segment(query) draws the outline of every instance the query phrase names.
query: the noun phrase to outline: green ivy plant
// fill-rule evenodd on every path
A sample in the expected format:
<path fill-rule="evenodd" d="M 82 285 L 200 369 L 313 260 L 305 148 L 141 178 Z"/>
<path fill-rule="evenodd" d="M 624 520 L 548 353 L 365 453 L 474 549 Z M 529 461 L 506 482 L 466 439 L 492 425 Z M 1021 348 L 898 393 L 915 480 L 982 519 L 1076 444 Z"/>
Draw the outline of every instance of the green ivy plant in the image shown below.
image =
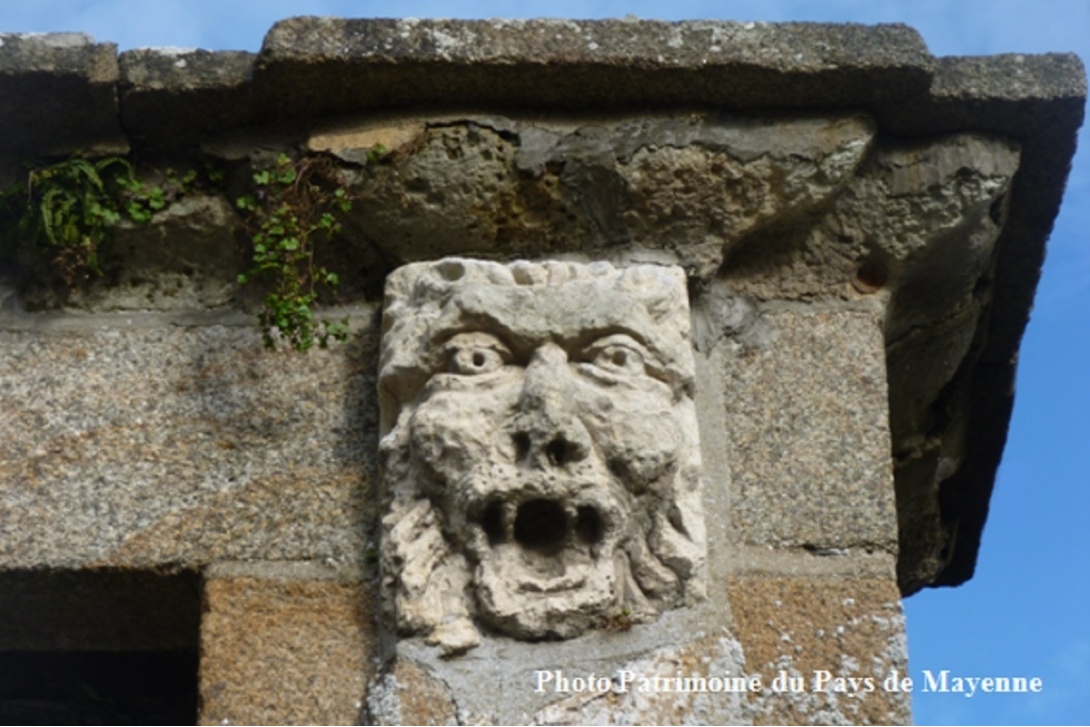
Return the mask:
<path fill-rule="evenodd" d="M 238 277 L 240 285 L 258 281 L 268 287 L 263 309 L 258 316 L 266 348 L 275 349 L 278 339 L 285 339 L 296 351 L 305 351 L 316 345 L 326 349 L 331 340 L 343 342 L 348 338 L 348 320 L 317 319 L 313 310 L 322 286 L 335 293 L 340 281 L 337 274 L 318 264 L 315 256 L 319 246 L 329 243 L 341 228 L 335 214 L 350 211 L 352 203 L 350 193 L 337 181 L 336 168 L 329 156 L 311 155 L 295 160 L 282 153 L 272 167 L 259 170 L 252 175 L 254 191 L 239 198 L 235 205 L 248 216 L 253 250 L 252 267 Z"/>

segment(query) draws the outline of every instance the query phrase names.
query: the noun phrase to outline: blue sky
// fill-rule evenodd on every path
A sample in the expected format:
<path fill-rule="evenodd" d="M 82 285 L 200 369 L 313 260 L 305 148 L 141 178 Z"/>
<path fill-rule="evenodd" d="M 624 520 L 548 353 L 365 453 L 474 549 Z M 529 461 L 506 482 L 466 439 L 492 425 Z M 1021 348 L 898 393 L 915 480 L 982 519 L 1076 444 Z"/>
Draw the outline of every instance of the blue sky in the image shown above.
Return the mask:
<path fill-rule="evenodd" d="M 1090 430 L 1090 244 L 1090 141 L 1084 128 L 1061 213 L 1052 236 L 1032 320 L 1022 344 L 1015 409 L 974 579 L 961 588 L 930 590 L 906 600 L 911 671 L 948 669 L 960 675 L 1039 675 L 1046 685 L 1041 695 L 914 695 L 914 713 L 919 724 L 1078 724 L 1090 719 L 1090 628 L 1086 604 L 1090 598 L 1090 479 L 1083 453 Z M 400 2 L 268 0 L 247 3 L 209 0 L 0 0 L 0 32 L 84 31 L 122 47 L 169 46 L 257 50 L 266 30 L 278 18 L 304 14 L 362 17 L 558 17 L 593 18 L 635 15 L 644 18 L 904 22 L 918 29 L 936 56 L 1073 51 L 1090 60 L 1090 0 L 766 0 L 762 2 L 682 0 L 649 3 L 641 0 L 488 2 L 407 0 Z"/>

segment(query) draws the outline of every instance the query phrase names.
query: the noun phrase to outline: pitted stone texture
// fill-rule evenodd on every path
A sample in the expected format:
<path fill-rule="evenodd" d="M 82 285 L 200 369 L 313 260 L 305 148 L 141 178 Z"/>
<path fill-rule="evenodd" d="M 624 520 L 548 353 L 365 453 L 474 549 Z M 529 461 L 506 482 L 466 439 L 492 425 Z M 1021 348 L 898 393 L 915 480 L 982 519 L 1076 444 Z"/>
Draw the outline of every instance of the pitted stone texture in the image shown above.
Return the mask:
<path fill-rule="evenodd" d="M 855 298 L 888 290 L 895 296 L 887 329 L 887 338 L 893 342 L 911 330 L 936 324 L 963 305 L 991 264 L 995 242 L 1005 218 L 1006 195 L 1019 162 L 1018 146 L 1004 139 L 965 134 L 909 144 L 880 143 L 826 212 L 801 229 L 773 229 L 774 236 L 756 235 L 727 262 L 723 271 L 737 293 L 764 299 Z"/>
<path fill-rule="evenodd" d="M 463 724 L 458 713 L 456 699 L 448 685 L 433 675 L 422 665 L 410 659 L 399 658 L 379 679 L 369 687 L 367 699 L 367 724 L 384 725 L 450 725 Z"/>
<path fill-rule="evenodd" d="M 363 556 L 374 514 L 369 505 L 377 409 L 374 402 L 375 339 L 366 335 L 354 346 L 310 356 L 267 352 L 252 329 L 215 326 L 202 329 L 154 328 L 43 335 L 39 332 L 0 332 L 0 392 L 5 403 L 0 415 L 0 568 L 192 566 L 223 558 L 360 560 Z"/>
<path fill-rule="evenodd" d="M 848 247 L 862 247 L 866 252 L 858 258 L 859 279 L 892 292 L 885 328 L 889 357 L 894 452 L 904 452 L 931 434 L 940 413 L 934 410 L 937 399 L 964 360 L 981 314 L 990 300 L 995 246 L 1007 214 L 1007 194 L 1019 163 L 1019 149 L 1008 141 L 962 134 L 937 141 L 881 149 L 860 179 L 845 194 L 815 236 Z"/>
<path fill-rule="evenodd" d="M 393 60 L 407 57 L 499 63 L 540 55 L 547 58 L 558 50 L 577 55 L 570 60 L 590 60 L 602 64 L 633 64 L 640 61 L 659 66 L 707 65 L 709 58 L 752 61 L 758 57 L 783 67 L 813 72 L 845 65 L 871 64 L 876 67 L 919 62 L 926 51 L 918 35 L 906 26 L 885 25 L 867 28 L 845 24 L 769 23 L 714 21 L 667 22 L 635 19 L 613 19 L 601 21 L 499 19 L 472 21 L 406 19 L 402 20 L 345 19 L 326 17 L 302 16 L 280 21 L 267 33 L 262 50 L 262 60 L 350 61 L 369 57 Z"/>
<path fill-rule="evenodd" d="M 973 402 L 973 370 L 990 334 L 987 330 L 999 293 L 994 285 L 998 241 L 1008 217 L 1012 182 L 1021 162 L 1019 148 L 1008 141 L 976 135 L 957 135 L 930 142 L 881 147 L 858 181 L 840 197 L 835 208 L 810 239 L 846 249 L 861 249 L 854 257 L 856 290 L 888 290 L 890 298 L 884 325 L 892 450 L 898 465 L 896 471 L 902 557 L 900 568 L 901 588 L 908 594 L 935 580 L 964 542 L 956 543 L 959 515 L 939 503 L 939 487 L 962 470 L 971 471 L 969 443 L 980 451 L 981 440 L 967 435 L 969 415 L 980 406 Z M 924 479 L 924 468 L 911 464 L 916 460 L 932 461 L 935 449 L 941 449 L 942 466 L 930 470 L 935 480 Z"/>
<path fill-rule="evenodd" d="M 995 244 L 1007 216 L 1007 193 L 1019 163 L 1018 150 L 1004 141 L 957 136 L 940 145 L 894 150 L 880 158 L 888 191 L 886 210 L 856 208 L 854 230 L 870 229 L 873 236 L 882 211 L 889 213 L 886 219 L 929 220 L 929 228 L 899 225 L 897 230 L 886 229 L 884 248 L 890 257 L 892 298 L 885 332 L 890 345 L 888 366 L 891 386 L 891 424 L 895 454 L 909 450 L 932 432 L 943 413 L 937 410 L 941 393 L 963 363 L 985 307 L 991 300 L 995 261 Z"/>
<path fill-rule="evenodd" d="M 355 160 L 366 156 L 367 147 L 350 147 L 352 137 L 365 146 L 393 141 L 393 163 L 375 167 L 366 178 L 363 193 L 352 215 L 359 234 L 382 250 L 385 257 L 404 262 L 458 254 L 518 256 L 570 251 L 653 250 L 676 261 L 698 277 L 711 277 L 731 250 L 760 228 L 795 225 L 812 218 L 849 181 L 869 148 L 875 129 L 869 118 L 859 116 L 782 120 L 696 115 L 654 116 L 632 120 L 602 119 L 591 122 L 539 122 L 483 117 L 381 127 L 365 122 L 356 134 L 343 126 L 334 137 L 322 132 L 310 141 L 314 148 L 334 148 L 340 157 Z"/>
<path fill-rule="evenodd" d="M 908 668 L 903 616 L 897 584 L 891 579 L 790 578 L 781 576 L 751 576 L 731 579 L 730 592 L 735 632 L 745 652 L 747 672 L 763 675 L 766 686 L 782 671 L 803 678 L 804 693 L 766 691 L 753 701 L 757 724 L 893 724 L 911 722 L 910 693 L 883 691 L 882 683 L 894 669 L 904 678 Z M 813 691 L 814 671 L 829 671 L 833 677 L 872 678 L 873 692 L 835 693 L 831 681 L 823 691 Z"/>
<path fill-rule="evenodd" d="M 200 668 L 201 724 L 359 724 L 368 680 L 372 673 L 376 640 L 373 602 L 367 584 L 357 582 L 277 580 L 279 579 L 243 578 L 210 578 L 205 584 L 205 609 L 201 626 L 201 659 Z"/>
<path fill-rule="evenodd" d="M 732 527 L 741 541 L 750 544 L 828 549 L 865 548 L 896 552 L 897 524 L 889 449 L 884 359 L 879 310 L 817 311 L 802 306 L 760 313 L 745 333 L 728 344 L 724 387 L 730 446 Z"/>
<path fill-rule="evenodd" d="M 245 81 L 247 57 L 154 51 L 128 55 L 120 85 L 113 48 L 76 35 L 4 36 L 0 48 L 0 147 L 19 146 L 18 154 L 0 154 L 10 166 L 25 156 L 64 155 L 74 148 L 103 150 L 102 138 L 124 149 L 118 118 L 123 118 L 138 148 L 147 133 L 170 129 L 165 142 L 230 135 L 241 160 L 253 147 L 256 133 L 248 119 L 276 122 L 289 119 L 303 129 L 319 119 L 397 107 L 541 108 L 550 113 L 598 114 L 635 108 L 730 108 L 746 114 L 866 113 L 875 119 L 885 139 L 915 139 L 974 130 L 1018 141 L 1024 150 L 1018 181 L 1005 203 L 1011 214 L 996 255 L 994 277 L 982 276 L 982 298 L 993 297 L 978 319 L 972 344 L 959 373 L 947 378 L 954 355 L 944 358 L 937 376 L 912 377 L 907 422 L 932 426 L 943 408 L 958 407 L 972 388 L 975 402 L 950 414 L 970 430 L 956 436 L 973 444 L 958 451 L 942 431 L 944 459 L 959 463 L 955 479 L 945 479 L 942 517 L 959 535 L 937 582 L 956 585 L 971 576 L 990 491 L 1007 429 L 1018 344 L 1027 321 L 1046 239 L 1060 201 L 1085 102 L 1085 70 L 1073 54 L 933 59 L 916 33 L 902 26 L 881 26 L 696 22 L 676 24 L 641 21 L 376 21 L 303 18 L 279 23 L 270 33 L 252 79 Z M 777 268 L 778 283 L 802 299 L 882 287 L 869 260 L 850 258 L 821 246 Z M 908 441 L 914 458 L 933 445 L 894 417 L 896 447 Z M 939 331 L 951 348 L 965 348 L 972 322 Z M 902 481 L 902 489 L 927 498 L 941 483 Z M 766 254 L 769 237 L 760 237 L 738 251 Z M 832 275 L 816 276 L 823 286 L 795 284 L 823 265 Z M 789 248 L 806 230 L 780 229 Z M 928 391 L 953 391 L 951 402 L 933 401 Z M 906 582 L 907 591 L 932 579 L 923 573 Z M 947 540 L 934 527 L 921 539 Z M 12 168 L 0 168 L 0 182 L 11 179 Z M 728 274 L 744 257 L 731 255 Z M 114 96 L 119 87 L 123 97 L 120 114 Z M 170 125 L 184 111 L 187 124 Z"/>
<path fill-rule="evenodd" d="M 704 594 L 705 548 L 685 275 L 678 268 L 646 265 L 619 269 L 605 263 L 498 263 L 451 258 L 403 267 L 388 277 L 380 378 L 385 505 L 382 560 L 386 607 L 402 633 L 421 633 L 448 652 L 461 652 L 479 643 L 474 618 L 515 638 L 573 637 L 625 610 L 636 622 L 652 619 L 662 610 L 690 603 Z"/>

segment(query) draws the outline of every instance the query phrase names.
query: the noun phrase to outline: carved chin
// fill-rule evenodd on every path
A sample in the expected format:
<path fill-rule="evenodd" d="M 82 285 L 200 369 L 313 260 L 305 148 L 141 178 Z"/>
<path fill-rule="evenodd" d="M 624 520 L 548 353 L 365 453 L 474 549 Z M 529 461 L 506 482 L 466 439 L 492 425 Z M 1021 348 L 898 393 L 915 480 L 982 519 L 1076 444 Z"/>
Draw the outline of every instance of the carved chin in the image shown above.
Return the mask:
<path fill-rule="evenodd" d="M 617 604 L 616 571 L 612 558 L 587 558 L 577 564 L 568 558 L 561 569 L 551 572 L 525 560 L 514 547 L 504 546 L 478 565 L 475 576 L 480 616 L 497 630 L 517 638 L 570 638 L 580 634 L 600 621 Z"/>

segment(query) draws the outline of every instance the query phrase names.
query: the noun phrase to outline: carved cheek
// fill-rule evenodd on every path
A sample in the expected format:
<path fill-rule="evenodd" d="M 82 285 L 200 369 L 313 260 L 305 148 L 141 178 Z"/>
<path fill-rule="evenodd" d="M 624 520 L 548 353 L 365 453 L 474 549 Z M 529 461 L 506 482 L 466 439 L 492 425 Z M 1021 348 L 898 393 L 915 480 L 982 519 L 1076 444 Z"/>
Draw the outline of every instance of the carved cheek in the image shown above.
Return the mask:
<path fill-rule="evenodd" d="M 594 392 L 591 405 L 583 418 L 597 447 L 611 471 L 632 491 L 640 492 L 675 471 L 684 437 L 677 410 L 668 396 L 656 391 L 616 387 Z"/>
<path fill-rule="evenodd" d="M 504 419 L 504 413 L 511 405 L 506 401 L 512 398 L 499 391 L 442 391 L 432 395 L 419 405 L 411 419 L 411 443 L 415 457 L 427 465 L 432 474 L 441 480 L 440 484 L 450 484 L 463 478 L 475 464 L 487 460 L 496 440 L 496 430 Z"/>

